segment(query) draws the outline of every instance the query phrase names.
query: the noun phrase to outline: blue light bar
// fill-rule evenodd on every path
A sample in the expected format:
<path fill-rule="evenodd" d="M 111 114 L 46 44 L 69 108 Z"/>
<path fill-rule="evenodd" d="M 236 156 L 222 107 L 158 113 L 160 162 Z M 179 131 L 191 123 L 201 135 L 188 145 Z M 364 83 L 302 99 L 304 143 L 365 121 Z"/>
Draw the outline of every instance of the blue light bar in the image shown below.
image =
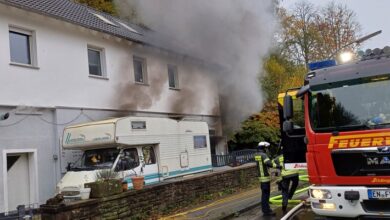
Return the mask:
<path fill-rule="evenodd" d="M 334 60 L 323 60 L 325 61 L 321 61 L 310 63 L 308 65 L 310 71 L 311 71 L 324 68 L 334 66 L 336 66 L 336 61 Z"/>

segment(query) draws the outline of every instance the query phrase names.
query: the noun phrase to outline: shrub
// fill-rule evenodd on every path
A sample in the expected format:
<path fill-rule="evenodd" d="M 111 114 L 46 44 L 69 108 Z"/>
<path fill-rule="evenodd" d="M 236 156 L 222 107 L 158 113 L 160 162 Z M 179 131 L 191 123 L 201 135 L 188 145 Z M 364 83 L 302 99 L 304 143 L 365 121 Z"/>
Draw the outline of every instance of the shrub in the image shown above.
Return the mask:
<path fill-rule="evenodd" d="M 111 170 L 112 169 L 101 169 L 103 170 L 98 170 L 96 174 L 96 180 L 99 181 L 104 181 L 112 179 L 117 179 L 119 177 L 119 173 L 116 172 Z"/>

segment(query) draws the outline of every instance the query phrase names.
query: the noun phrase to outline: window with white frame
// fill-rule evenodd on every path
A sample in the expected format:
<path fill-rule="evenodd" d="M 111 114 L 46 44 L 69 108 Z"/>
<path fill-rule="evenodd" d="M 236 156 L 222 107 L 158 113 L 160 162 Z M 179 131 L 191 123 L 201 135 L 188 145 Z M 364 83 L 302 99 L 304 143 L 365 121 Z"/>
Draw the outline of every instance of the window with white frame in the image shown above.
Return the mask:
<path fill-rule="evenodd" d="M 202 148 L 207 148 L 207 143 L 206 136 L 204 135 L 198 135 L 200 136 L 195 136 L 193 137 L 194 141 L 194 147 L 195 149 Z"/>
<path fill-rule="evenodd" d="M 36 32 L 20 28 L 10 26 L 9 29 L 10 54 L 11 64 L 18 64 L 30 66 L 37 66 L 36 49 L 35 37 L 35 33 Z"/>
<path fill-rule="evenodd" d="M 144 58 L 134 56 L 133 59 L 134 73 L 135 81 L 136 83 L 140 83 L 147 84 L 147 78 L 146 63 L 146 59 Z"/>
<path fill-rule="evenodd" d="M 93 76 L 106 77 L 105 69 L 104 50 L 101 48 L 94 47 L 90 46 L 88 46 L 88 59 L 89 71 L 89 75 Z"/>
<path fill-rule="evenodd" d="M 169 84 L 169 88 L 176 89 L 180 88 L 178 86 L 178 75 L 177 66 L 168 64 L 168 76 Z"/>

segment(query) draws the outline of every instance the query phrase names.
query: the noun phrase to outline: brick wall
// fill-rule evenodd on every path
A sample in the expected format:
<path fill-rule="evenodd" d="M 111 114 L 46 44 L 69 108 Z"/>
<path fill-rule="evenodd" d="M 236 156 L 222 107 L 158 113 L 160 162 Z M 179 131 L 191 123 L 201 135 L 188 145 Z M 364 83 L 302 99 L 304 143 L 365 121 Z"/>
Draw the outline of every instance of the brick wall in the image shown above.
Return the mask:
<path fill-rule="evenodd" d="M 68 204 L 56 206 L 41 205 L 41 215 L 43 220 L 94 219 L 156 219 L 161 216 L 170 214 L 208 200 L 211 200 L 258 184 L 256 166 L 253 164 L 241 167 L 237 167 L 230 170 L 209 173 L 201 176 L 183 179 L 173 182 L 166 182 L 151 186 L 148 186 L 141 190 L 132 190 L 116 195 L 100 199 L 93 199 L 75 202 Z"/>

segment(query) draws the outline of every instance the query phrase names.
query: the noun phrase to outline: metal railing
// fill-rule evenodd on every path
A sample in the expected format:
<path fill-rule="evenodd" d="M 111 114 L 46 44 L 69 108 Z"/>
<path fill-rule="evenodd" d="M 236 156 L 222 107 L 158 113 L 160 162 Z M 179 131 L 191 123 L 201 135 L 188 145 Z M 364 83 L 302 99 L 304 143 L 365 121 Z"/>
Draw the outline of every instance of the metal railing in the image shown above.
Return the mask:
<path fill-rule="evenodd" d="M 35 204 L 27 206 L 23 205 L 20 205 L 18 206 L 16 211 L 13 211 L 5 213 L 1 213 L 0 216 L 0 220 L 24 220 L 33 219 L 33 217 L 36 213 L 36 211 L 34 208 Z"/>
<path fill-rule="evenodd" d="M 254 158 L 257 153 L 257 150 L 249 149 L 245 150 L 235 151 L 227 155 L 212 155 L 212 166 L 215 167 L 227 166 L 231 166 L 233 167 L 252 162 L 255 162 L 255 158 Z"/>

